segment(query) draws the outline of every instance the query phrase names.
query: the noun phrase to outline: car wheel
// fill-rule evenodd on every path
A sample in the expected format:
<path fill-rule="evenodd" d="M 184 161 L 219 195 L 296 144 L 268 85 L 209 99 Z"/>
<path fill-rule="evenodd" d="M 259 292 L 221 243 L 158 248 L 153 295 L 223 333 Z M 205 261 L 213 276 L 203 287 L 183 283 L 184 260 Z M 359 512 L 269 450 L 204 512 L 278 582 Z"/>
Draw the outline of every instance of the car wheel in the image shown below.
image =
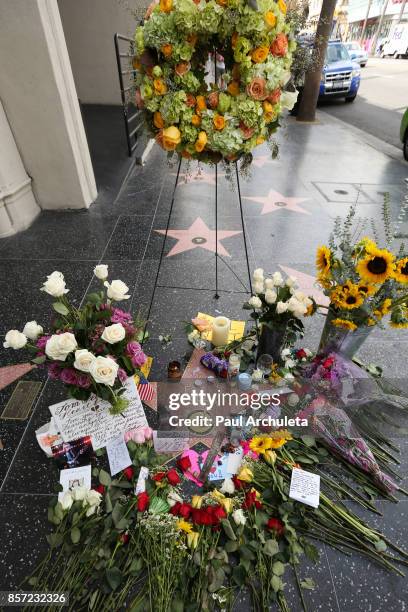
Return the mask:
<path fill-rule="evenodd" d="M 345 101 L 346 103 L 350 103 L 354 102 L 355 98 L 356 100 L 356 95 L 353 96 L 347 97 L 346 96 Z"/>
<path fill-rule="evenodd" d="M 362 63 L 361 66 L 361 67 L 365 67 L 366 65 L 366 63 Z"/>
<path fill-rule="evenodd" d="M 407 162 L 408 160 L 408 129 L 405 134 L 405 135 L 403 146 L 403 150 L 404 158 Z"/>

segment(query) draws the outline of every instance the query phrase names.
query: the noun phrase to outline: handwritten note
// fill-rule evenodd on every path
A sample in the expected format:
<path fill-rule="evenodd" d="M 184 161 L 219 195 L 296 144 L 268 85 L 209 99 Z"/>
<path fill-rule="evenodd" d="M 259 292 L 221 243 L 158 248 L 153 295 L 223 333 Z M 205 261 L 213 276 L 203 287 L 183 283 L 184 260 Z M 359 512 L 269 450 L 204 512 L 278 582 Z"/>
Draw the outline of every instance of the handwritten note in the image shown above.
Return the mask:
<path fill-rule="evenodd" d="M 113 476 L 120 472 L 124 469 L 132 464 L 132 461 L 129 454 L 124 438 L 123 434 L 120 434 L 119 436 L 109 441 L 106 447 L 110 468 L 111 475 Z"/>
<path fill-rule="evenodd" d="M 147 467 L 142 466 L 139 473 L 135 488 L 135 495 L 137 495 L 140 493 L 145 492 L 146 485 L 146 481 L 149 475 L 149 471 Z"/>
<path fill-rule="evenodd" d="M 60 501 L 66 491 L 71 491 L 75 488 L 80 486 L 90 490 L 91 486 L 91 465 L 87 465 L 69 469 L 61 470 L 60 475 L 60 483 L 63 487 L 63 491 L 59 493 L 58 498 Z"/>
<path fill-rule="evenodd" d="M 243 449 L 240 445 L 233 453 L 228 453 L 228 459 L 226 467 L 227 477 L 230 477 L 236 474 L 238 471 L 243 458 Z"/>
<path fill-rule="evenodd" d="M 290 486 L 289 497 L 307 505 L 317 508 L 319 506 L 320 486 L 320 476 L 304 470 L 296 468 L 293 468 Z"/>
<path fill-rule="evenodd" d="M 104 447 L 110 440 L 127 431 L 148 425 L 142 404 L 133 378 L 129 378 L 124 385 L 126 389 L 123 395 L 130 402 L 128 408 L 120 414 L 112 415 L 109 411 L 109 403 L 92 395 L 86 402 L 73 399 L 58 403 L 49 407 L 63 441 L 71 441 L 84 436 L 91 436 L 94 450 Z"/>

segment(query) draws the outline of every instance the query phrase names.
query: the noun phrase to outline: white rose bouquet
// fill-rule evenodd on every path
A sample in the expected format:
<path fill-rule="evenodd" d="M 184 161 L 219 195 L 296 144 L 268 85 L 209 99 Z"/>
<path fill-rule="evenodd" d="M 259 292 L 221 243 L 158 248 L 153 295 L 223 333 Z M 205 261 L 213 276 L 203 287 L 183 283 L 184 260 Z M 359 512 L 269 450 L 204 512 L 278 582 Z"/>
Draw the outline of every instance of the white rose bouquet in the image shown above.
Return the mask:
<path fill-rule="evenodd" d="M 31 354 L 33 363 L 46 366 L 50 377 L 60 380 L 65 384 L 71 397 L 84 400 L 93 393 L 112 404 L 111 413 L 122 412 L 127 406 L 128 402 L 122 395 L 124 390 L 123 384 L 128 377 L 139 372 L 147 358 L 141 346 L 145 338 L 142 321 L 134 321 L 133 315 L 115 306 L 115 302 L 129 299 L 128 288 L 121 280 L 108 281 L 108 266 L 101 264 L 94 269 L 94 274 L 103 284 L 103 290 L 88 295 L 86 303 L 78 309 L 71 304 L 66 296 L 68 292 L 63 274 L 57 270 L 48 276 L 41 289 L 54 298 L 53 308 L 57 315 L 52 322 L 50 333 L 44 333 L 43 327 L 35 321 L 27 322 L 22 332 L 18 330 L 10 330 L 6 335 L 3 347 L 17 349 L 26 348 Z"/>

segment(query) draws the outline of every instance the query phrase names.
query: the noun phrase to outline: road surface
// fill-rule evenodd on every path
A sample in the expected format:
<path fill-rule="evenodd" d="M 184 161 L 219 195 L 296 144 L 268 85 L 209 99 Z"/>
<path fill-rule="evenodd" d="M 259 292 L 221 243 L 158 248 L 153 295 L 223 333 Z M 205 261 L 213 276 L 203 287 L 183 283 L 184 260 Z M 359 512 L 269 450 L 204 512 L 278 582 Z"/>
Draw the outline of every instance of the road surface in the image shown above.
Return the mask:
<path fill-rule="evenodd" d="M 401 148 L 402 146 L 399 140 L 399 129 L 402 116 L 408 105 L 408 59 L 391 59 L 369 58 L 367 65 L 361 69 L 361 84 L 357 97 L 353 103 L 345 103 L 342 99 L 326 101 L 319 104 L 321 109 L 346 122 L 351 124 L 388 143 Z"/>

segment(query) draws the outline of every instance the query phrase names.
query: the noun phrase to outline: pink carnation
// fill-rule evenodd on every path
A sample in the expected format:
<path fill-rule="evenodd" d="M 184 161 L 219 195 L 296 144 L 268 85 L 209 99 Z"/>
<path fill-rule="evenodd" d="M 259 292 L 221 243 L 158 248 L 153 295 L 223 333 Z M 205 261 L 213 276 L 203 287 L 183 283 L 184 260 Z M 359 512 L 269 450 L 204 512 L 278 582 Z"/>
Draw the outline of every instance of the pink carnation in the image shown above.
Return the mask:
<path fill-rule="evenodd" d="M 77 385 L 78 383 L 78 379 L 76 370 L 73 368 L 63 368 L 60 375 L 60 378 L 63 383 L 70 385 Z"/>
<path fill-rule="evenodd" d="M 143 351 L 141 345 L 137 342 L 133 341 L 128 343 L 126 349 L 126 354 L 130 357 L 133 367 L 137 368 L 141 367 L 146 361 L 147 357 Z"/>
<path fill-rule="evenodd" d="M 111 323 L 131 324 L 132 322 L 132 315 L 129 313 L 122 310 L 118 308 L 113 308 L 112 310 Z"/>
<path fill-rule="evenodd" d="M 124 369 L 123 368 L 119 368 L 118 373 L 118 377 L 121 383 L 123 383 L 127 380 L 128 376 L 128 375 Z"/>
<path fill-rule="evenodd" d="M 48 373 L 49 377 L 53 379 L 58 380 L 60 379 L 61 371 L 60 365 L 54 362 L 48 365 Z"/>

